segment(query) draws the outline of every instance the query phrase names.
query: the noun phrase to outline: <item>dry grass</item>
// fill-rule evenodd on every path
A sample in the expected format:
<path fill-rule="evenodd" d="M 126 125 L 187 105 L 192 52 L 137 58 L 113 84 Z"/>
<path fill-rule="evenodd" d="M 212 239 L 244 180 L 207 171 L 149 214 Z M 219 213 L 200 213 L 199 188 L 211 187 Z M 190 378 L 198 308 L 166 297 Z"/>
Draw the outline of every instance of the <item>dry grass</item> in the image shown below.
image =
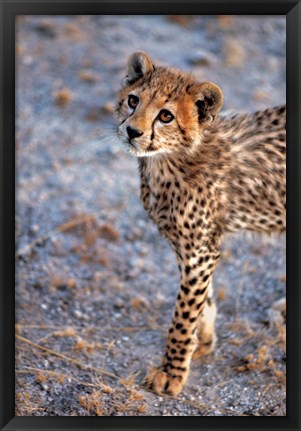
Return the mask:
<path fill-rule="evenodd" d="M 60 225 L 56 228 L 40 236 L 31 242 L 21 249 L 16 252 L 16 258 L 24 253 L 30 253 L 36 245 L 40 245 L 51 238 L 55 236 L 56 234 L 65 232 L 72 231 L 82 224 L 89 224 L 93 220 L 95 220 L 96 216 L 95 214 L 86 214 L 82 215 L 79 215 L 64 223 Z"/>
<path fill-rule="evenodd" d="M 134 401 L 138 400 L 139 401 L 143 399 L 143 395 L 141 393 L 134 389 L 130 389 L 129 400 L 129 401 L 133 401 L 134 399 Z"/>
<path fill-rule="evenodd" d="M 86 371 L 93 372 L 94 382 L 88 382 L 80 380 L 70 375 L 55 371 L 36 369 L 28 367 L 22 370 L 17 370 L 17 373 L 25 373 L 33 372 L 37 374 L 36 380 L 43 382 L 47 379 L 47 376 L 58 383 L 63 383 L 67 380 L 74 381 L 86 386 L 93 388 L 92 394 L 81 395 L 79 402 L 81 406 L 86 409 L 88 415 L 107 415 L 113 412 L 123 415 L 131 414 L 138 415 L 142 415 L 147 414 L 147 406 L 144 401 L 144 397 L 140 390 L 143 390 L 151 393 L 155 393 L 136 383 L 137 377 L 139 373 L 134 373 L 122 378 L 113 373 L 109 373 L 105 370 L 91 366 L 69 356 L 62 354 L 33 342 L 23 337 L 17 336 L 18 339 L 26 344 L 31 348 L 34 348 L 51 357 L 56 357 L 63 360 L 71 366 L 72 364 Z M 261 372 L 272 372 L 277 381 L 283 384 L 285 383 L 285 373 L 277 369 L 273 361 L 270 356 L 270 349 L 273 345 L 270 339 L 271 344 L 262 345 L 254 355 L 247 355 L 243 360 L 243 366 L 237 367 L 237 371 L 242 372 L 258 371 Z M 230 324 L 233 328 L 244 333 L 245 337 L 230 340 L 233 345 L 240 345 L 250 337 L 255 335 L 246 321 L 241 321 Z M 200 403 L 182 399 L 177 397 L 163 396 L 163 397 L 176 400 L 180 403 L 188 404 L 203 412 L 207 411 L 208 406 Z M 69 336 L 77 337 L 77 333 L 74 327 L 62 327 L 61 331 L 57 331 L 51 334 L 59 337 Z M 79 337 L 74 347 L 80 350 L 86 349 L 91 344 Z M 101 381 L 102 376 L 113 378 L 116 384 L 120 385 L 125 389 L 119 389 Z M 111 330 L 141 330 L 154 329 L 147 327 L 137 327 L 135 328 L 127 327 L 121 328 L 105 328 Z M 31 329 L 36 328 L 40 329 L 42 327 L 31 325 L 17 325 L 18 329 Z M 221 409 L 225 414 L 235 416 L 240 414 L 234 412 L 226 409 Z M 124 390 L 129 391 L 126 396 L 127 402 L 124 402 Z M 104 395 L 112 395 L 112 399 L 104 399 Z M 77 328 L 83 330 L 94 329 L 94 328 Z M 27 411 L 31 411 L 36 407 L 31 406 Z M 133 405 L 136 401 L 139 405 Z"/>
<path fill-rule="evenodd" d="M 266 102 L 266 104 L 269 100 L 269 94 L 265 91 L 261 89 L 256 89 L 258 90 L 255 90 L 252 96 L 252 98 L 258 101 Z"/>
<path fill-rule="evenodd" d="M 253 339 L 259 345 L 253 354 L 253 352 L 240 359 L 242 364 L 233 368 L 239 372 L 251 372 L 264 373 L 269 376 L 271 383 L 276 382 L 284 386 L 286 383 L 286 371 L 278 368 L 282 366 L 280 365 L 274 360 L 275 355 L 281 354 L 281 351 L 286 352 L 286 327 L 284 322 L 276 326 L 277 335 L 270 334 L 267 330 L 263 331 L 262 329 L 256 331 L 252 329 L 250 323 L 246 320 L 238 320 L 227 325 L 227 329 L 234 333 L 240 334 L 238 336 L 229 340 L 229 344 L 236 346 L 246 345 L 250 344 L 250 339 Z M 250 379 L 250 384 L 254 384 L 254 382 Z M 243 351 L 244 347 L 240 350 Z"/>
<path fill-rule="evenodd" d="M 15 253 L 17 257 L 24 255 L 32 255 L 36 246 L 41 245 L 59 233 L 70 233 L 79 237 L 80 242 L 70 247 L 69 252 L 79 255 L 80 264 L 94 263 L 109 267 L 111 259 L 107 252 L 106 248 L 97 244 L 98 239 L 115 242 L 120 239 L 120 235 L 116 228 L 111 223 L 100 223 L 97 219 L 97 214 L 79 214 L 52 230 L 40 236 Z M 61 286 L 65 285 L 70 289 L 75 289 L 77 281 L 74 278 L 55 274 L 49 276 L 51 279 L 49 285 L 52 293 Z M 66 254 L 67 250 L 62 249 L 60 254 Z"/>
<path fill-rule="evenodd" d="M 42 382 L 51 379 L 60 384 L 65 383 L 65 381 L 73 381 L 85 386 L 93 388 L 93 393 L 80 396 L 79 401 L 80 405 L 86 409 L 88 415 L 110 415 L 113 411 L 122 414 L 142 415 L 147 414 L 147 404 L 145 403 L 144 395 L 138 390 L 142 390 L 157 395 L 155 392 L 135 382 L 139 373 L 133 373 L 126 377 L 122 378 L 105 370 L 91 366 L 69 356 L 62 354 L 33 342 L 27 338 L 16 335 L 16 338 L 27 345 L 32 349 L 36 349 L 42 353 L 52 357 L 56 357 L 62 360 L 71 367 L 72 364 L 83 370 L 92 372 L 91 378 L 94 378 L 94 382 L 83 381 L 68 374 L 51 370 L 28 367 L 22 369 L 16 370 L 16 374 L 24 374 L 33 373 L 37 375 L 36 380 Z M 203 412 L 208 409 L 208 405 L 181 398 L 162 394 L 161 397 L 172 400 L 176 400 L 180 403 L 187 404 Z M 118 389 L 118 387 L 113 387 L 101 381 L 102 375 L 111 378 L 124 389 Z M 230 410 L 224 409 L 220 409 L 223 413 L 237 416 L 241 415 Z M 37 407 L 27 403 L 25 407 L 27 412 L 31 411 Z M 104 395 L 110 395 L 114 397 L 104 401 Z M 63 334 L 70 333 L 67 329 Z M 123 400 L 126 395 L 126 402 Z M 129 392 L 124 394 L 124 390 Z"/>
<path fill-rule="evenodd" d="M 234 24 L 233 19 L 234 18 L 228 15 L 218 15 L 217 18 L 219 25 L 222 30 L 225 30 L 232 29 Z"/>
<path fill-rule="evenodd" d="M 99 374 L 102 374 L 115 379 L 116 379 L 120 378 L 114 374 L 102 369 L 91 366 L 73 358 L 55 351 L 46 347 L 40 345 L 33 342 L 26 338 L 16 334 L 16 338 L 25 343 L 26 343 L 32 347 L 48 353 L 59 358 L 64 360 L 65 361 L 70 362 L 76 365 L 81 369 L 93 371 Z"/>
<path fill-rule="evenodd" d="M 137 378 L 140 373 L 138 372 L 131 374 L 125 378 L 123 378 L 119 379 L 119 383 L 124 386 L 128 388 L 133 387 Z"/>
<path fill-rule="evenodd" d="M 131 307 L 135 309 L 142 310 L 146 308 L 147 308 L 147 302 L 145 298 L 141 297 L 134 297 L 136 298 L 132 298 L 131 303 Z"/>
<path fill-rule="evenodd" d="M 44 408 L 42 407 L 37 407 L 36 403 L 31 394 L 22 390 L 23 391 L 17 391 L 15 396 L 16 402 L 15 415 L 18 416 L 22 416 L 26 415 L 31 414 L 35 411 L 40 410 L 44 410 Z"/>
<path fill-rule="evenodd" d="M 115 107 L 114 103 L 110 102 L 105 103 L 102 107 L 102 112 L 105 114 L 110 114 L 110 115 L 114 113 L 115 109 Z"/>
<path fill-rule="evenodd" d="M 67 285 L 68 289 L 75 289 L 76 285 L 76 280 L 73 278 L 69 278 L 67 281 Z"/>
<path fill-rule="evenodd" d="M 86 117 L 85 117 L 88 122 L 92 122 L 101 121 L 103 117 L 103 111 L 98 107 L 93 107 L 89 109 L 87 114 Z"/>
<path fill-rule="evenodd" d="M 189 27 L 195 19 L 194 16 L 190 15 L 171 15 L 166 17 L 167 21 L 184 27 Z"/>
<path fill-rule="evenodd" d="M 64 88 L 54 93 L 54 99 L 57 105 L 61 106 L 62 107 L 66 106 L 71 100 L 72 98 L 72 92 L 68 88 Z"/>
<path fill-rule="evenodd" d="M 142 331 L 163 331 L 169 328 L 166 326 L 145 326 L 147 325 L 141 326 L 125 326 L 121 327 L 105 326 L 100 327 L 92 326 L 75 326 L 53 325 L 45 325 L 15 324 L 16 332 L 18 332 L 24 329 L 29 330 L 27 329 L 46 330 L 61 329 L 63 334 L 67 335 L 69 331 L 79 330 L 84 331 L 90 332 L 111 331 L 123 332 Z"/>
<path fill-rule="evenodd" d="M 245 60 L 245 51 L 239 40 L 236 38 L 229 37 L 225 39 L 224 44 L 224 48 L 225 64 L 230 67 L 234 68 L 238 68 L 242 66 Z"/>
<path fill-rule="evenodd" d="M 221 255 L 221 259 L 225 260 L 226 261 L 231 261 L 233 258 L 233 254 L 231 250 L 229 249 L 224 249 L 223 251 L 222 249 Z"/>
<path fill-rule="evenodd" d="M 90 83 L 94 83 L 97 82 L 98 78 L 98 77 L 94 72 L 87 70 L 81 70 L 78 74 L 79 79 L 86 82 Z"/>
<path fill-rule="evenodd" d="M 220 302 L 224 301 L 226 298 L 226 288 L 222 287 L 220 287 L 219 289 L 218 287 L 217 294 L 217 301 Z"/>
<path fill-rule="evenodd" d="M 40 371 L 39 371 L 36 376 L 36 380 L 37 382 L 42 383 L 46 381 L 47 379 L 47 377 L 44 372 Z"/>
<path fill-rule="evenodd" d="M 241 346 L 239 345 L 243 344 L 244 340 L 240 338 L 233 338 L 229 340 L 228 343 L 235 346 Z"/>
<path fill-rule="evenodd" d="M 104 349 L 104 347 L 102 343 L 93 342 L 89 342 L 79 337 L 78 338 L 74 346 L 73 345 L 73 350 L 82 351 L 88 354 L 90 354 L 94 352 L 96 350 L 100 350 Z"/>
<path fill-rule="evenodd" d="M 81 380 L 78 379 L 71 375 L 69 375 L 51 370 L 34 368 L 32 367 L 24 367 L 24 369 L 19 369 L 15 370 L 16 374 L 42 374 L 44 375 L 48 374 L 50 378 L 54 379 L 57 383 L 61 384 L 63 381 L 68 380 L 73 381 L 82 385 L 83 386 L 99 388 L 109 393 L 108 389 L 109 387 L 99 382 L 95 383 L 88 382 Z"/>
<path fill-rule="evenodd" d="M 88 394 L 84 396 L 79 396 L 79 401 L 80 405 L 84 407 L 87 411 L 88 415 L 102 416 L 104 411 L 105 406 L 104 402 L 102 398 L 102 394 L 101 392 L 94 389 L 93 390 L 92 394 Z"/>
<path fill-rule="evenodd" d="M 75 328 L 71 327 L 67 327 L 61 331 L 55 331 L 48 334 L 42 338 L 38 340 L 38 343 L 42 343 L 41 342 L 45 343 L 49 338 L 54 337 L 59 337 L 57 338 L 66 337 L 77 338 L 78 336 L 76 332 Z"/>
<path fill-rule="evenodd" d="M 15 48 L 15 52 L 16 56 L 22 56 L 20 55 L 24 54 L 25 51 L 24 46 L 23 47 L 20 43 L 16 43 Z"/>
<path fill-rule="evenodd" d="M 286 381 L 286 371 L 278 370 L 276 367 L 275 361 L 271 358 L 272 354 L 270 350 L 270 346 L 266 345 L 261 345 L 254 354 L 250 354 L 243 358 L 244 365 L 236 367 L 236 370 L 240 372 L 251 371 L 257 371 L 261 373 L 267 372 L 268 373 L 272 373 L 281 384 L 285 385 Z"/>
<path fill-rule="evenodd" d="M 112 225 L 108 224 L 103 224 L 99 229 L 99 233 L 101 237 L 106 239 L 110 241 L 117 241 L 120 239 L 120 235 L 119 233 Z"/>
<path fill-rule="evenodd" d="M 74 23 L 67 23 L 64 27 L 64 32 L 69 39 L 75 42 L 84 42 L 86 38 L 86 34 L 81 30 L 78 24 Z"/>

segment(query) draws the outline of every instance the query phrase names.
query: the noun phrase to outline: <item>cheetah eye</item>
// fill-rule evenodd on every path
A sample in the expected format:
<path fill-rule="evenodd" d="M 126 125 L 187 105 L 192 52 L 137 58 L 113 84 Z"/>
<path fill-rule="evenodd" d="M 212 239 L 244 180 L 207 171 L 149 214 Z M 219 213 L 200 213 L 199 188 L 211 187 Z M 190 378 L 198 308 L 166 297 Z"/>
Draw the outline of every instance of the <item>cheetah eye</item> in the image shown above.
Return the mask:
<path fill-rule="evenodd" d="M 139 102 L 139 98 L 137 96 L 133 95 L 129 95 L 128 100 L 128 104 L 131 108 L 135 109 Z"/>
<path fill-rule="evenodd" d="M 171 112 L 165 109 L 164 109 L 162 110 L 161 110 L 158 117 L 161 122 L 164 123 L 170 123 L 174 118 L 174 117 L 171 113 Z"/>

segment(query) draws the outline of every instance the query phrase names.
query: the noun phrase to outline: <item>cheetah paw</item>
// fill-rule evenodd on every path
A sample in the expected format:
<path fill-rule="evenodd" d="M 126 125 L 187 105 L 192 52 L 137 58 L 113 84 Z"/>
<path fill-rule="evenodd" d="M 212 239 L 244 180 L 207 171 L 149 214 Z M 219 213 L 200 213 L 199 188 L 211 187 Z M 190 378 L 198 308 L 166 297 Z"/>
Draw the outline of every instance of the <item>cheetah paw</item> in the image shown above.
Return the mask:
<path fill-rule="evenodd" d="M 146 377 L 144 382 L 147 387 L 152 390 L 159 394 L 163 394 L 174 395 L 178 394 L 182 389 L 188 376 L 174 376 L 169 374 L 160 367 L 151 369 Z"/>

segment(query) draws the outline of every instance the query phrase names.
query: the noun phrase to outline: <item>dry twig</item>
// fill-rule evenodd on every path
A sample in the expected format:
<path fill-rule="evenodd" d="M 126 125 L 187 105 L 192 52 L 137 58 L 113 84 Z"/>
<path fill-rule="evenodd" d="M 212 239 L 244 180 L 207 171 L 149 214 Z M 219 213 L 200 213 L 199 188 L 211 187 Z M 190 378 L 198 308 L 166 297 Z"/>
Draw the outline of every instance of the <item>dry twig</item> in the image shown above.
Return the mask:
<path fill-rule="evenodd" d="M 44 234 L 40 236 L 16 252 L 15 256 L 18 257 L 25 253 L 27 253 L 33 249 L 36 245 L 40 245 L 53 236 L 58 233 L 66 232 L 83 223 L 87 223 L 94 220 L 96 216 L 95 214 L 86 214 L 81 216 L 80 216 L 71 220 Z"/>

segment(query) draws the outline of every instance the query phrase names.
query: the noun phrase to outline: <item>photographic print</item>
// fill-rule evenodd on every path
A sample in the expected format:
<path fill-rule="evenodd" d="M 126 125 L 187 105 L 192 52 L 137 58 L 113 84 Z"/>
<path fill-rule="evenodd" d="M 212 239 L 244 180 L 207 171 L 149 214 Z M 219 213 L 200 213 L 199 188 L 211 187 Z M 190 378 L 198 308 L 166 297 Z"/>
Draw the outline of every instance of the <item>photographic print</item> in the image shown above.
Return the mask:
<path fill-rule="evenodd" d="M 286 244 L 285 239 L 286 47 L 286 18 L 280 15 L 19 15 L 16 20 L 16 326 L 15 416 L 286 416 Z"/>

